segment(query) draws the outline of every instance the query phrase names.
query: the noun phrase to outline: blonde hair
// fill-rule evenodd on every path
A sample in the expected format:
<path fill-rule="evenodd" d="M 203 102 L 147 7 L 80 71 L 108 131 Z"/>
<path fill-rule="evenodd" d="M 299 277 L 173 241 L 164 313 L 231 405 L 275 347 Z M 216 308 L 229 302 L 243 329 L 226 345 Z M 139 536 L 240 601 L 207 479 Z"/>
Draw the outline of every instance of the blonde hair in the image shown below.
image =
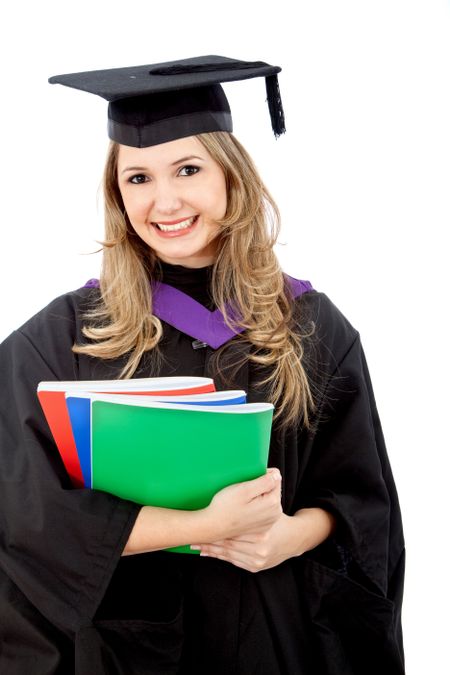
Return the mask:
<path fill-rule="evenodd" d="M 236 339 L 244 340 L 250 347 L 247 358 L 267 370 L 267 375 L 256 384 L 268 387 L 270 401 L 275 405 L 275 418 L 285 427 L 301 420 L 308 427 L 310 413 L 314 406 L 308 379 L 303 364 L 303 336 L 294 321 L 292 297 L 273 249 L 278 235 L 280 224 L 279 211 L 258 173 L 250 156 L 233 135 L 226 132 L 213 132 L 196 136 L 224 172 L 227 189 L 227 209 L 224 218 L 218 222 L 220 229 L 218 254 L 212 270 L 211 293 L 215 303 L 222 313 L 228 326 L 236 325 L 230 313 L 230 302 L 240 327 L 246 328 L 245 333 Z M 163 333 L 160 320 L 152 314 L 152 295 L 149 280 L 158 276 L 159 263 L 155 253 L 135 233 L 125 211 L 117 180 L 118 144 L 111 143 L 104 172 L 105 230 L 106 238 L 103 244 L 103 262 L 100 280 L 101 303 L 86 316 L 93 324 L 84 327 L 83 333 L 91 342 L 74 346 L 74 352 L 104 359 L 128 356 L 120 377 L 129 378 L 134 374 L 145 352 L 155 351 Z M 215 354 L 215 364 L 219 364 L 226 345 Z"/>

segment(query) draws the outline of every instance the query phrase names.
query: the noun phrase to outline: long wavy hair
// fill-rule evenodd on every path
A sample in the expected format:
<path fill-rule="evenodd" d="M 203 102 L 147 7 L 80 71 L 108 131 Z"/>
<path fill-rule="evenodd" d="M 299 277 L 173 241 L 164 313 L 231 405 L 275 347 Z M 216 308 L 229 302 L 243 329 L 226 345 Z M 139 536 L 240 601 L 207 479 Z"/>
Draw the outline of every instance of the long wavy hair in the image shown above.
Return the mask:
<path fill-rule="evenodd" d="M 257 371 L 263 374 L 258 384 L 269 392 L 269 399 L 275 406 L 275 418 L 284 427 L 300 421 L 308 428 L 314 402 L 303 362 L 305 336 L 294 322 L 292 297 L 274 250 L 280 226 L 279 211 L 248 153 L 232 134 L 225 132 L 198 134 L 198 139 L 224 172 L 227 191 L 227 208 L 224 218 L 217 223 L 220 227 L 218 253 L 212 270 L 211 296 L 230 327 L 236 326 L 234 316 L 238 316 L 238 324 L 247 330 L 235 340 L 244 340 L 249 346 L 247 358 L 258 366 Z M 127 355 L 120 377 L 129 378 L 135 373 L 144 354 L 151 351 L 158 358 L 157 347 L 163 332 L 161 322 L 152 312 L 152 294 L 149 279 L 159 277 L 159 261 L 154 252 L 135 232 L 126 213 L 117 180 L 118 145 L 111 142 L 104 172 L 103 187 L 105 210 L 105 237 L 100 281 L 101 301 L 86 317 L 89 322 L 82 331 L 89 342 L 74 345 L 74 352 L 104 359 L 113 359 Z M 215 362 L 219 364 L 225 346 L 215 353 Z"/>

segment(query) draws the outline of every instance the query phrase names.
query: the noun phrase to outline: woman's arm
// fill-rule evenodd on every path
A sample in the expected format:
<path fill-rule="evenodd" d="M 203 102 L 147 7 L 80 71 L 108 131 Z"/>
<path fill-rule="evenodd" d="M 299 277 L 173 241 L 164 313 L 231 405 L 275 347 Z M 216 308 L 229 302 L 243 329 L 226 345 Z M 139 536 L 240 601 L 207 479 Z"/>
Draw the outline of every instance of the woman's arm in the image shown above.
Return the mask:
<path fill-rule="evenodd" d="M 202 544 L 193 548 L 201 550 L 201 555 L 215 557 L 230 562 L 251 572 L 256 572 L 273 567 L 292 557 L 298 556 L 314 548 L 326 540 L 333 532 L 335 525 L 335 519 L 332 514 L 320 508 L 305 508 L 298 511 L 292 516 L 281 513 L 275 522 L 265 530 L 241 535 L 230 539 L 226 539 L 209 544 Z"/>
<path fill-rule="evenodd" d="M 265 530 L 277 520 L 281 513 L 280 497 L 281 493 L 281 477 L 278 469 L 269 469 L 265 475 L 257 479 L 228 486 L 216 494 L 208 507 L 195 511 L 186 511 L 147 506 L 141 508 L 122 555 L 138 554 L 200 541 L 211 542 L 224 538 L 230 538 L 252 532 Z"/>
<path fill-rule="evenodd" d="M 336 524 L 335 517 L 329 512 L 321 508 L 303 508 L 296 512 L 291 518 L 290 522 L 293 539 L 297 544 L 294 555 L 300 555 L 315 548 L 326 540 L 333 533 Z"/>

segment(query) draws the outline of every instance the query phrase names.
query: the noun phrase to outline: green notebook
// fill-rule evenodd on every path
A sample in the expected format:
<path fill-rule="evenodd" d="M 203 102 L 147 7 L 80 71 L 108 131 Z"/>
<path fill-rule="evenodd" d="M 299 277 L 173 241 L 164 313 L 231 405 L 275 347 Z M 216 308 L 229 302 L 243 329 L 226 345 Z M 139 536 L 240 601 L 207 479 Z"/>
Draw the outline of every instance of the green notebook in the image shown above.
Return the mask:
<path fill-rule="evenodd" d="M 187 510 L 199 509 L 208 505 L 216 492 L 230 484 L 256 478 L 264 473 L 267 466 L 273 409 L 269 403 L 254 403 L 216 407 L 204 406 L 191 406 L 140 401 L 133 405 L 102 400 L 100 396 L 92 398 L 92 487 L 142 504 Z M 191 552 L 189 547 L 182 546 L 172 550 Z"/>

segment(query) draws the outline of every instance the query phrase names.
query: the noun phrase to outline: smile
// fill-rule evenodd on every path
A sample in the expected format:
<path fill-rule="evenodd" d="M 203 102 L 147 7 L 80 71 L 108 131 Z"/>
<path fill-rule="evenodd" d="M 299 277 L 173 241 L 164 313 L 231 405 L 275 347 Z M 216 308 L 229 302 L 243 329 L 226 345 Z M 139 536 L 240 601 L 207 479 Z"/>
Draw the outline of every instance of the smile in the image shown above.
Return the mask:
<path fill-rule="evenodd" d="M 158 227 L 161 231 L 166 232 L 173 232 L 189 228 L 197 221 L 198 215 L 191 217 L 174 224 L 165 224 L 153 222 L 152 225 Z"/>

